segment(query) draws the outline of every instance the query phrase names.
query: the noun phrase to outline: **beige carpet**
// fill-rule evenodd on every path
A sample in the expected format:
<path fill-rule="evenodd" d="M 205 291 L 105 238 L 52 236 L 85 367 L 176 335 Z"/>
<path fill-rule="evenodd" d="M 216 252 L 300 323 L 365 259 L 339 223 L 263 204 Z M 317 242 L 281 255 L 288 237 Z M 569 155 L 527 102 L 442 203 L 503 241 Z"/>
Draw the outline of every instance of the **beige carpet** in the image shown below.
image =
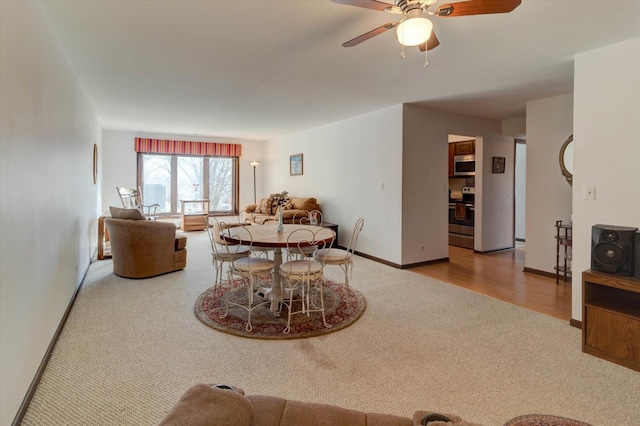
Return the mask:
<path fill-rule="evenodd" d="M 199 382 L 221 382 L 241 386 L 249 394 L 266 394 L 409 416 L 418 409 L 455 413 L 468 420 L 488 425 L 500 425 L 515 416 L 531 413 L 544 413 L 572 417 L 600 426 L 640 424 L 640 373 L 581 353 L 580 331 L 557 319 L 539 314 L 404 270 L 399 270 L 357 257 L 351 284 L 363 293 L 368 307 L 361 319 L 347 329 L 317 338 L 286 341 L 268 341 L 242 338 L 215 331 L 201 323 L 193 314 L 194 300 L 212 283 L 214 272 L 211 265 L 206 232 L 192 232 L 188 234 L 188 267 L 183 271 L 147 280 L 131 280 L 115 277 L 109 259 L 92 264 L 66 326 L 22 424 L 29 425 L 148 425 L 158 423 L 188 387 Z M 342 272 L 336 267 L 328 271 L 331 279 L 342 280 Z"/>

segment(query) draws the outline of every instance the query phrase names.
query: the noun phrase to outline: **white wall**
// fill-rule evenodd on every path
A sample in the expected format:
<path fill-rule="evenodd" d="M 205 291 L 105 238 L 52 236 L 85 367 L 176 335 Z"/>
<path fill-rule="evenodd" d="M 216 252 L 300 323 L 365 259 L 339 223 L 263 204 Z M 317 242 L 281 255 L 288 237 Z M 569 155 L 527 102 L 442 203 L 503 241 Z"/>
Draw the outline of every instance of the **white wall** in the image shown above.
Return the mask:
<path fill-rule="evenodd" d="M 402 105 L 389 108 L 269 141 L 266 148 L 269 157 L 265 168 L 268 172 L 265 195 L 286 190 L 293 196 L 315 196 L 323 209 L 324 220 L 339 224 L 339 242 L 346 245 L 356 220 L 361 216 L 365 218 L 365 225 L 358 241 L 358 251 L 398 264 L 401 260 L 402 160 Z M 304 176 L 289 176 L 289 155 L 304 153 Z"/>
<path fill-rule="evenodd" d="M 560 172 L 559 153 L 562 145 L 573 132 L 573 94 L 569 94 L 533 101 L 527 103 L 527 126 L 526 205 L 526 250 L 525 267 L 555 274 L 556 255 L 555 220 L 569 221 L 572 213 L 571 205 L 572 189 Z"/>
<path fill-rule="evenodd" d="M 510 199 L 513 188 L 513 142 L 501 136 L 501 122 L 454 114 L 411 105 L 399 105 L 296 134 L 269 141 L 266 148 L 267 191 L 262 196 L 286 190 L 293 196 L 315 196 L 321 204 L 326 220 L 340 225 L 340 242 L 346 242 L 356 218 L 365 216 L 365 228 L 358 243 L 358 251 L 398 265 L 404 265 L 448 257 L 448 198 L 447 194 L 448 156 L 447 146 L 449 134 L 482 135 L 486 141 L 488 156 L 500 154 L 507 157 L 508 173 L 484 179 L 490 187 L 484 194 L 488 223 L 481 226 L 488 235 L 485 251 L 512 245 L 513 233 L 513 206 Z M 304 176 L 289 176 L 289 155 L 304 153 Z"/>
<path fill-rule="evenodd" d="M 526 134 L 526 115 L 523 116 L 507 119 L 502 120 L 502 135 L 506 137 L 519 138 L 524 138 Z"/>
<path fill-rule="evenodd" d="M 229 143 L 237 143 L 242 145 L 242 156 L 240 160 L 240 179 L 239 183 L 240 191 L 239 206 L 253 203 L 253 167 L 248 163 L 254 160 L 263 162 L 263 154 L 264 142 L 189 135 L 162 134 L 152 133 L 105 130 L 103 134 L 103 160 L 102 164 L 103 172 L 103 189 L 101 197 L 102 211 L 108 211 L 109 206 L 121 206 L 121 202 L 116 190 L 117 186 L 136 187 L 137 157 L 134 147 L 134 141 L 137 137 L 176 140 Z M 263 178 L 264 168 L 262 164 L 256 168 L 256 192 L 260 195 L 263 191 Z"/>
<path fill-rule="evenodd" d="M 0 1 L 0 116 L 0 207 L 0 377 L 0 424 L 7 425 L 14 419 L 75 290 L 87 269 L 95 249 L 99 186 L 93 184 L 93 143 L 100 145 L 100 134 L 94 113 L 40 2 Z"/>
<path fill-rule="evenodd" d="M 466 135 L 476 138 L 476 234 L 475 249 L 479 251 L 490 251 L 513 246 L 513 141 L 502 136 L 502 122 L 457 114 L 411 105 L 404 105 L 403 175 L 403 265 L 448 257 L 448 148 L 449 134 Z M 506 169 L 504 174 L 491 174 L 492 156 L 506 157 Z M 424 253 L 418 249 L 425 245 Z"/>
<path fill-rule="evenodd" d="M 593 224 L 603 224 L 640 227 L 640 143 L 638 138 L 640 128 L 640 37 L 578 55 L 575 59 L 574 140 L 574 182 L 573 205 L 574 218 L 573 265 L 576 272 L 572 288 L 572 318 L 581 319 L 581 305 L 582 291 L 579 272 L 590 268 L 591 228 Z M 583 200 L 583 190 L 584 186 L 595 186 L 596 200 Z"/>

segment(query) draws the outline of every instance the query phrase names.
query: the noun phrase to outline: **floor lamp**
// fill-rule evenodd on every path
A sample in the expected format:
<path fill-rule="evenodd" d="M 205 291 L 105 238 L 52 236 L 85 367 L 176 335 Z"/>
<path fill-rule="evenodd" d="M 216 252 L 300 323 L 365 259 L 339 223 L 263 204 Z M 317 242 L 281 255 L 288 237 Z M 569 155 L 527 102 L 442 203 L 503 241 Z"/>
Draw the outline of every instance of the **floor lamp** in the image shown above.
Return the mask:
<path fill-rule="evenodd" d="M 254 205 L 256 202 L 256 168 L 260 163 L 260 161 L 251 161 L 250 164 L 253 168 L 253 179 L 254 199 Z"/>

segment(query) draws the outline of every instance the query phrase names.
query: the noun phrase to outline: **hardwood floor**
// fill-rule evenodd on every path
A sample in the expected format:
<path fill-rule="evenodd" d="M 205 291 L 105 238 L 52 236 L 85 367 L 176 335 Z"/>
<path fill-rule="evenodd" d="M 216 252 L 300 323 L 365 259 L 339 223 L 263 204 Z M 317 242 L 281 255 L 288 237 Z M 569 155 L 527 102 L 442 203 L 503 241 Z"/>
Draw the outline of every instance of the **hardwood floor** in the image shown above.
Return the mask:
<path fill-rule="evenodd" d="M 449 246 L 449 262 L 442 263 L 412 268 L 411 271 L 462 287 L 514 304 L 568 321 L 571 319 L 571 283 L 562 281 L 556 286 L 555 279 L 534 274 L 523 272 L 525 256 L 524 249 L 520 248 L 487 254 L 476 254 L 471 250 Z"/>

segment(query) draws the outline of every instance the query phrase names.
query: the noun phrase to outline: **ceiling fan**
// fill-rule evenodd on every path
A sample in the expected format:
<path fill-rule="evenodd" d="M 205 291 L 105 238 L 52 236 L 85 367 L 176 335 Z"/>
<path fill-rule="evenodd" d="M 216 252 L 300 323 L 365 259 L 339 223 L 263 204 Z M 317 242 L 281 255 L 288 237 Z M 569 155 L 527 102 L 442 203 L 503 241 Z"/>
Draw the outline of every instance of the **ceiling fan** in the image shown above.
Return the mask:
<path fill-rule="evenodd" d="M 385 24 L 346 42 L 341 45 L 345 47 L 352 47 L 387 31 L 395 28 L 399 43 L 405 46 L 418 46 L 420 50 L 425 52 L 434 48 L 441 44 L 433 31 L 433 23 L 424 16 L 451 17 L 473 15 L 503 13 L 507 13 L 512 11 L 521 4 L 521 0 L 471 0 L 442 5 L 432 11 L 432 6 L 439 0 L 394 0 L 394 4 L 376 0 L 332 0 L 332 2 L 371 9 L 395 14 L 402 15 L 399 21 Z M 427 67 L 428 62 L 424 61 Z"/>

